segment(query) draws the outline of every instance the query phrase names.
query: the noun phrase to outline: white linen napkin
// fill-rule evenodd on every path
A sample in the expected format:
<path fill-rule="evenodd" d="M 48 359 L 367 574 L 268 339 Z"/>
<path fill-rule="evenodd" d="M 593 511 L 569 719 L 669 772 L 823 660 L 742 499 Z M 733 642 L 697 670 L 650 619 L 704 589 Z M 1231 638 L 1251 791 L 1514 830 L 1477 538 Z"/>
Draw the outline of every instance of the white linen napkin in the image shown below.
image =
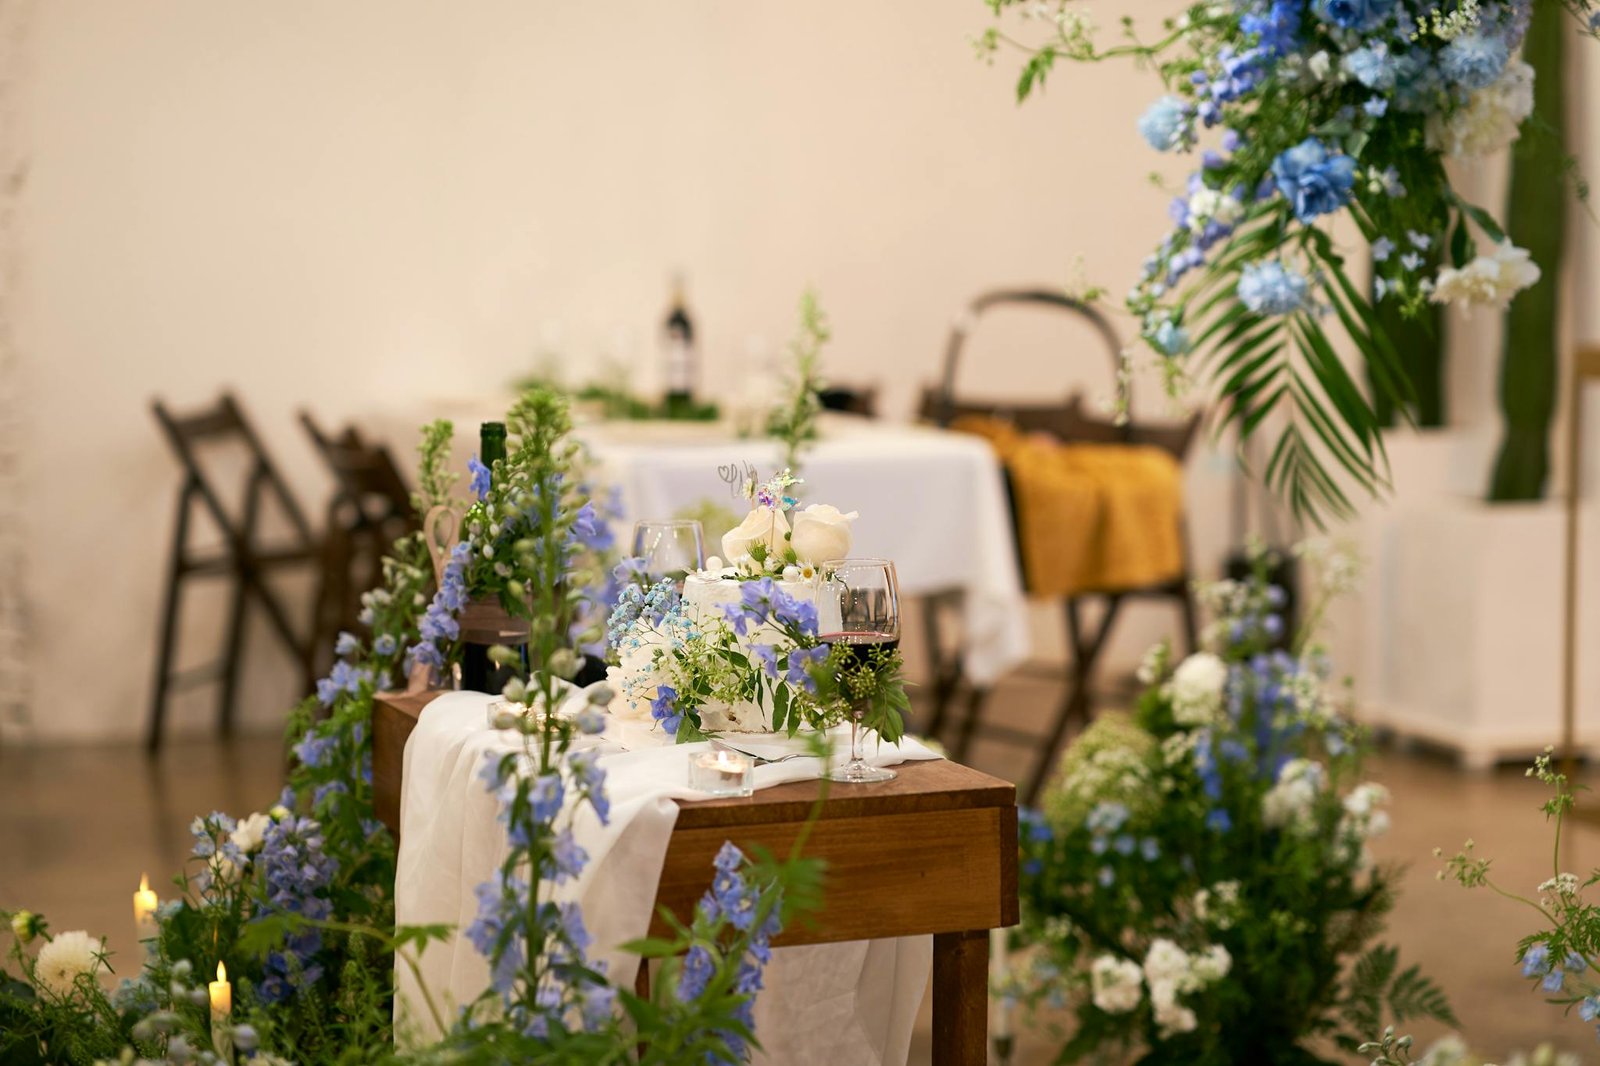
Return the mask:
<path fill-rule="evenodd" d="M 449 923 L 462 931 L 477 915 L 476 886 L 490 878 L 508 852 L 495 801 L 477 777 L 488 754 L 517 750 L 515 735 L 488 728 L 486 706 L 495 697 L 460 691 L 443 695 L 425 707 L 406 747 L 396 894 L 397 924 Z M 755 1061 L 787 1066 L 829 1061 L 876 1066 L 906 1062 L 913 1024 L 931 966 L 931 937 L 920 937 L 777 949 L 765 975 L 765 991 L 756 999 L 756 1034 L 766 1050 Z M 609 824 L 602 826 L 587 804 L 575 812 L 574 835 L 590 858 L 583 875 L 559 894 L 579 902 L 595 945 L 590 959 L 604 962 L 614 984 L 631 987 L 639 959 L 618 950 L 618 945 L 645 936 L 653 914 L 655 894 L 680 800 L 703 798 L 686 784 L 689 756 L 710 749 L 708 743 L 677 744 L 650 724 L 609 718 L 606 732 L 581 744 L 599 748 L 611 805 Z M 426 999 L 431 997 L 446 1024 L 489 985 L 488 962 L 459 934 L 428 949 L 418 963 L 427 998 L 410 966 L 397 960 L 396 1034 L 401 1044 L 425 1042 L 440 1033 Z M 817 776 L 819 760 L 800 757 L 755 768 L 756 789 Z M 942 757 L 911 738 L 889 746 L 870 738 L 864 756 L 875 766 Z M 743 750 L 757 744 L 782 754 L 795 749 L 791 741 L 730 735 L 728 743 Z"/>

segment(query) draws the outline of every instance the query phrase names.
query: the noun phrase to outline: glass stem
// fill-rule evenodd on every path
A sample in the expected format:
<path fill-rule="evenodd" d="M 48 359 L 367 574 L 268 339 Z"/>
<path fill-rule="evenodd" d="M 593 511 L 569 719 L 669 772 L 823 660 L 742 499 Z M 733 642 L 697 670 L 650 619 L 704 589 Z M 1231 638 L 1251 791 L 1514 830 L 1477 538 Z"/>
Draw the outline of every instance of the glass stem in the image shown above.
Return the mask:
<path fill-rule="evenodd" d="M 864 707 L 858 702 L 852 706 L 851 722 L 852 726 L 851 763 L 858 765 L 864 762 L 860 744 L 860 728 L 864 715 Z"/>

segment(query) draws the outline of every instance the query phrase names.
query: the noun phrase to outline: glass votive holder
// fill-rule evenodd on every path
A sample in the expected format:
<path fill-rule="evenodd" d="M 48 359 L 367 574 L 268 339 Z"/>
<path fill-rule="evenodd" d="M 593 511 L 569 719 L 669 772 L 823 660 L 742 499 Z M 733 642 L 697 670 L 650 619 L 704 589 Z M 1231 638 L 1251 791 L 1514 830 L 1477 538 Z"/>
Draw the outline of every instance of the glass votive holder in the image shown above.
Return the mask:
<path fill-rule="evenodd" d="M 491 701 L 486 707 L 486 716 L 489 727 L 495 729 L 514 729 L 521 726 L 528 715 L 528 706 L 523 703 L 500 698 Z"/>
<path fill-rule="evenodd" d="M 755 759 L 742 753 L 721 749 L 696 754 L 690 758 L 688 774 L 689 787 L 712 796 L 724 797 L 753 795 Z"/>

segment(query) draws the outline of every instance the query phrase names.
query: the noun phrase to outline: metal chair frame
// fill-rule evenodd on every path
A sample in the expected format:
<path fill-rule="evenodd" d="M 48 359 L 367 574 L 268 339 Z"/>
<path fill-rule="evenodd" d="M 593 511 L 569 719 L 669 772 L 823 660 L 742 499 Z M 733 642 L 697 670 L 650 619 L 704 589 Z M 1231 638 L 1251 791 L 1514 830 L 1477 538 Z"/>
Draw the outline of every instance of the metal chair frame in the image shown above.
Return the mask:
<path fill-rule="evenodd" d="M 1095 308 L 1060 292 L 1041 289 L 1001 289 L 978 296 L 956 320 L 947 343 L 939 386 L 924 396 L 923 414 L 942 426 L 965 414 L 1004 415 L 1026 431 L 1048 431 L 1065 440 L 1156 445 L 1182 462 L 1199 426 L 1199 416 L 1177 425 L 1111 424 L 1086 420 L 1078 413 L 1075 393 L 1059 404 L 973 404 L 957 400 L 955 382 L 963 350 L 983 313 L 999 306 L 1035 306 L 1085 318 L 1106 344 L 1114 371 L 1121 366 L 1122 342 L 1108 320 Z M 1185 535 L 1184 572 L 1177 580 L 1148 588 L 1090 591 L 1064 598 L 1064 607 L 1070 659 L 1067 690 L 1045 735 L 989 725 L 984 733 L 996 740 L 1031 746 L 1045 743 L 1021 799 L 1026 804 L 1035 804 L 1069 727 L 1075 720 L 1086 725 L 1091 718 L 1093 674 L 1124 602 L 1138 597 L 1174 600 L 1180 608 L 1183 633 L 1190 651 L 1196 645 L 1196 612 L 1192 596 Z M 958 656 L 944 654 L 940 613 L 960 595 L 946 592 L 924 600 L 925 626 L 934 676 L 934 711 L 928 732 L 936 738 L 944 728 L 957 693 L 966 686 L 965 712 L 951 753 L 956 760 L 963 760 L 977 731 L 990 690 L 967 682 Z M 1106 606 L 1097 626 L 1088 627 L 1082 613 L 1086 601 L 1102 598 Z M 1006 481 L 1015 522 L 1014 492 L 1008 474 Z"/>
<path fill-rule="evenodd" d="M 169 697 L 175 689 L 220 679 L 219 727 L 224 736 L 232 732 L 236 706 L 247 601 L 253 600 L 263 609 L 271 627 L 302 668 L 310 688 L 309 639 L 302 639 L 266 579 L 270 572 L 314 561 L 317 549 L 315 536 L 278 470 L 233 396 L 225 392 L 214 406 L 186 416 L 175 416 L 160 399 L 152 402 L 153 413 L 183 467 L 161 625 L 161 633 L 146 747 L 154 755 L 162 741 Z M 174 669 L 182 586 L 190 577 L 221 577 L 232 581 L 222 659 L 216 663 L 179 674 Z M 199 448 L 225 440 L 242 442 L 250 456 L 241 514 L 235 521 L 199 463 Z M 268 496 L 277 503 L 291 526 L 291 539 L 285 546 L 269 548 L 257 543 L 262 504 Z M 194 550 L 189 543 L 191 516 L 197 504 L 208 515 L 222 537 L 222 547 L 209 551 Z"/>

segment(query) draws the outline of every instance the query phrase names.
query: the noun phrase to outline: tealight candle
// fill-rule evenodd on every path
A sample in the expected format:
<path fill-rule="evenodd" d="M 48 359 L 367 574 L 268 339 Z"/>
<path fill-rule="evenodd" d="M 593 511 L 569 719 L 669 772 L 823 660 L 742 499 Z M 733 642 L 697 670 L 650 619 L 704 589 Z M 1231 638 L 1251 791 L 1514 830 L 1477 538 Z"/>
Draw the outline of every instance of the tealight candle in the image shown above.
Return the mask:
<path fill-rule="evenodd" d="M 742 753 L 724 749 L 700 753 L 690 758 L 688 787 L 715 796 L 748 796 L 753 794 L 754 759 Z"/>
<path fill-rule="evenodd" d="M 153 941 L 158 935 L 156 913 L 159 903 L 156 893 L 149 888 L 147 874 L 142 874 L 139 888 L 134 895 L 134 909 L 137 938 L 143 943 L 147 958 L 153 956 L 154 948 Z"/>
<path fill-rule="evenodd" d="M 217 979 L 209 984 L 210 1013 L 213 1024 L 224 1022 L 231 1012 L 231 984 L 228 980 L 224 964 L 219 960 L 217 968 Z"/>

